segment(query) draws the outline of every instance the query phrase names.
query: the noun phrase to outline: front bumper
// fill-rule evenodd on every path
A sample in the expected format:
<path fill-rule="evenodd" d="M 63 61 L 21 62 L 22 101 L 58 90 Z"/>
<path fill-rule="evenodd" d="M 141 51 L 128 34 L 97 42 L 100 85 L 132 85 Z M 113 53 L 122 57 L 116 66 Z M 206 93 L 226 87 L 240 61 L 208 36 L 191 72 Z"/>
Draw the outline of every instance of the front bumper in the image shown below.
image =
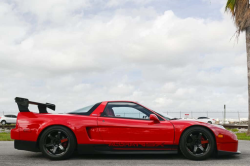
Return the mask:
<path fill-rule="evenodd" d="M 242 153 L 239 151 L 235 152 L 223 151 L 218 151 L 218 155 L 238 155 Z"/>
<path fill-rule="evenodd" d="M 236 152 L 238 151 L 238 141 L 234 142 L 228 143 L 227 142 L 223 143 L 225 142 L 221 143 L 217 143 L 217 150 L 220 151 Z"/>

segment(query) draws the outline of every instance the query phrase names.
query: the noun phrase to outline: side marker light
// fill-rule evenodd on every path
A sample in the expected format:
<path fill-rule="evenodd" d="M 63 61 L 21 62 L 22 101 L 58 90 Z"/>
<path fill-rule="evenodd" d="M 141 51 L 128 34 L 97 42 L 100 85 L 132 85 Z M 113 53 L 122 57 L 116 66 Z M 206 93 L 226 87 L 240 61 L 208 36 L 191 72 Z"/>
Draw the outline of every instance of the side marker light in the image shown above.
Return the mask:
<path fill-rule="evenodd" d="M 223 138 L 223 135 L 221 134 L 218 135 L 219 138 Z"/>

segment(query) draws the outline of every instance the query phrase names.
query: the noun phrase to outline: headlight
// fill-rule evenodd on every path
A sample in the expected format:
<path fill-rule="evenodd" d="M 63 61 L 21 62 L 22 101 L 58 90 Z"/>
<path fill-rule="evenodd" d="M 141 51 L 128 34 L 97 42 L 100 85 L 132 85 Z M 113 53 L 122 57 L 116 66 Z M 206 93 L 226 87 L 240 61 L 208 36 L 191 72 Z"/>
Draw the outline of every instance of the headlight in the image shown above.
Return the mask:
<path fill-rule="evenodd" d="M 216 126 L 220 128 L 225 129 L 222 125 L 213 124 Z"/>

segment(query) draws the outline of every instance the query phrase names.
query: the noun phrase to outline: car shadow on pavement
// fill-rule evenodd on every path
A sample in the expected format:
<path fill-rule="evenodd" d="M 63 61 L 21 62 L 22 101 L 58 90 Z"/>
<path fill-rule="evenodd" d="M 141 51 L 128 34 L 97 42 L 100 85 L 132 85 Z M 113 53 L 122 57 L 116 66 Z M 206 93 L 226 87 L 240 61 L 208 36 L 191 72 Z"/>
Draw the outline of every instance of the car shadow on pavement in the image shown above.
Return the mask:
<path fill-rule="evenodd" d="M 153 154 L 135 154 L 131 155 L 125 154 L 127 155 L 121 154 L 82 154 L 74 153 L 74 155 L 69 159 L 67 160 L 190 160 L 186 158 L 181 154 L 170 154 L 166 155 L 162 154 L 161 155 Z M 237 155 L 233 155 L 231 156 L 213 156 L 208 160 L 239 160 L 240 158 L 241 157 Z M 48 159 L 40 153 L 35 153 L 37 154 L 34 154 L 26 156 L 27 158 L 31 158 L 50 160 Z"/>
<path fill-rule="evenodd" d="M 125 154 L 127 155 L 117 154 L 113 155 L 111 154 L 107 155 L 102 154 L 98 154 L 90 155 L 91 154 L 86 155 L 78 154 L 77 153 L 70 159 L 77 160 L 99 160 L 190 160 L 186 158 L 181 154 L 170 154 L 166 155 L 162 154 L 161 155 L 153 154 L 141 154 L 131 155 Z M 211 156 L 211 158 L 209 159 L 216 160 L 236 160 L 240 159 L 239 155 L 234 155 L 230 156 Z"/>

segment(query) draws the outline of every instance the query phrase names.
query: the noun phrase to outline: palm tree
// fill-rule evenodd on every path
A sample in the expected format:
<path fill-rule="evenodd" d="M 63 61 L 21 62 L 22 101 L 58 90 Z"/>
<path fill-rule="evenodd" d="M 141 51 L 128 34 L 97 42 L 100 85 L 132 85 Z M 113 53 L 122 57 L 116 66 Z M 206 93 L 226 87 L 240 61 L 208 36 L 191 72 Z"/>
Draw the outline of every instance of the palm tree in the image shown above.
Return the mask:
<path fill-rule="evenodd" d="M 250 135 L 250 15 L 249 0 L 228 0 L 226 5 L 226 9 L 225 10 L 230 12 L 232 15 L 232 17 L 237 28 L 237 33 L 238 35 L 243 32 L 246 32 L 246 43 L 247 57 L 247 61 L 248 79 L 248 110 L 249 114 L 248 121 L 248 130 L 247 135 Z"/>

